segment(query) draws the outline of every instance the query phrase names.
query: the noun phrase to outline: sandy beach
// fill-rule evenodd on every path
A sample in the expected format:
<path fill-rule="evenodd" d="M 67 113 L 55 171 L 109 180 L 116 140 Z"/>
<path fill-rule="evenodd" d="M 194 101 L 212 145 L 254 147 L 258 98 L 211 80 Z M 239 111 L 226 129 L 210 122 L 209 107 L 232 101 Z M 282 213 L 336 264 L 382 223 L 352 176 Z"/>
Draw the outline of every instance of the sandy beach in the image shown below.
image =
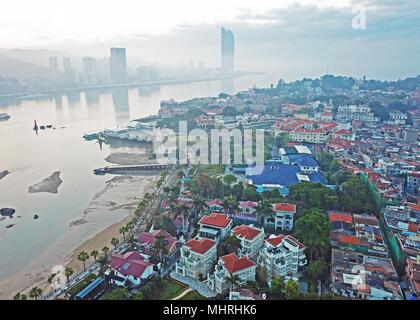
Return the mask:
<path fill-rule="evenodd" d="M 63 182 L 60 177 L 61 172 L 54 172 L 52 175 L 44 179 L 40 182 L 36 184 L 29 186 L 28 191 L 30 193 L 46 192 L 51 193 L 58 193 L 58 189 L 59 187 L 62 183 Z"/>
<path fill-rule="evenodd" d="M 107 181 L 106 186 L 94 196 L 89 205 L 84 211 L 79 219 L 72 222 L 62 236 L 28 264 L 11 276 L 0 281 L 0 299 L 11 299 L 17 291 L 25 292 L 34 286 L 41 287 L 46 294 L 50 289 L 46 279 L 55 265 L 71 266 L 76 273 L 82 270 L 82 263 L 77 260 L 77 254 L 84 249 L 89 253 L 95 249 L 99 251 L 105 246 L 112 247 L 110 241 L 113 237 L 122 238 L 118 229 L 129 220 L 143 194 L 147 192 L 153 192 L 158 175 L 145 175 L 139 176 L 117 176 Z"/>

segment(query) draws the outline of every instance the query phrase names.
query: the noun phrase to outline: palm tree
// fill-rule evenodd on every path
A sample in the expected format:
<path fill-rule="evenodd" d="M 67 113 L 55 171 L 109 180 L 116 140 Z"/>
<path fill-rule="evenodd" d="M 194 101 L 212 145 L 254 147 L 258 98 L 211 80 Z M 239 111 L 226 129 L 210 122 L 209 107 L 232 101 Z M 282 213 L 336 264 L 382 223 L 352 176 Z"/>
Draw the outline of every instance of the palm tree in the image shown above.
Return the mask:
<path fill-rule="evenodd" d="M 48 277 L 47 281 L 48 281 L 49 284 L 52 284 L 53 279 L 54 279 L 57 274 L 58 273 L 51 273 Z"/>
<path fill-rule="evenodd" d="M 70 277 L 74 272 L 72 268 L 70 267 L 66 267 L 64 271 L 65 277 L 66 275 L 67 283 L 71 282 L 70 281 Z"/>
<path fill-rule="evenodd" d="M 108 252 L 109 252 L 109 248 L 106 246 L 105 245 L 102 249 L 102 253 L 103 252 L 106 257 Z"/>
<path fill-rule="evenodd" d="M 272 217 L 274 213 L 272 204 L 266 199 L 262 199 L 260 203 L 258 204 L 257 208 L 257 212 L 260 224 L 263 224 L 266 218 Z"/>
<path fill-rule="evenodd" d="M 205 203 L 205 199 L 200 195 L 199 194 L 195 194 L 193 197 L 194 207 L 195 212 L 198 213 L 203 209 Z"/>
<path fill-rule="evenodd" d="M 81 261 L 83 264 L 83 270 L 86 271 L 85 265 L 87 260 L 89 259 L 89 254 L 87 252 L 83 251 L 81 251 L 78 255 L 77 257 L 79 261 Z"/>
<path fill-rule="evenodd" d="M 92 257 L 93 257 L 95 262 L 97 262 L 97 258 L 99 254 L 100 253 L 96 250 L 92 250 L 90 254 L 91 256 Z"/>
<path fill-rule="evenodd" d="M 128 230 L 127 226 L 121 226 L 119 230 L 119 233 L 123 235 L 124 243 L 126 240 L 126 234 L 128 231 Z"/>
<path fill-rule="evenodd" d="M 27 300 L 27 295 L 25 294 L 20 293 L 22 292 L 18 292 L 14 295 L 13 300 Z"/>
<path fill-rule="evenodd" d="M 104 254 L 99 257 L 98 261 L 100 268 L 100 273 L 102 273 L 106 267 L 108 263 L 108 256 L 105 254 Z"/>
<path fill-rule="evenodd" d="M 29 297 L 36 300 L 40 297 L 42 298 L 42 289 L 41 289 L 37 287 L 34 287 L 30 290 Z"/>
<path fill-rule="evenodd" d="M 115 250 L 118 244 L 119 244 L 119 240 L 117 238 L 113 237 L 111 240 L 111 243 L 114 247 Z"/>
<path fill-rule="evenodd" d="M 159 253 L 159 261 L 162 262 L 163 262 L 163 254 L 167 254 L 168 253 L 167 246 L 168 242 L 167 241 L 163 235 L 160 235 L 155 238 L 154 246 L 153 244 L 154 249 L 158 251 Z"/>
<path fill-rule="evenodd" d="M 127 241 L 129 245 L 130 250 L 131 249 L 134 249 L 136 245 L 137 241 L 135 237 L 133 236 L 135 235 L 130 234 L 130 235 Z"/>
<path fill-rule="evenodd" d="M 175 206 L 174 211 L 175 215 L 173 216 L 176 218 L 180 216 L 182 220 L 182 231 L 185 235 L 186 229 L 185 231 L 186 226 L 185 225 L 185 221 L 188 216 L 190 208 L 184 203 L 182 201 Z"/>
<path fill-rule="evenodd" d="M 224 208 L 227 209 L 227 213 L 233 214 L 231 213 L 236 210 L 238 205 L 236 198 L 234 195 L 231 195 L 227 197 L 224 202 Z"/>
<path fill-rule="evenodd" d="M 229 273 L 229 275 L 226 280 L 229 284 L 230 290 L 234 290 L 236 286 L 240 285 L 239 284 L 240 278 L 238 276 L 231 273 Z"/>

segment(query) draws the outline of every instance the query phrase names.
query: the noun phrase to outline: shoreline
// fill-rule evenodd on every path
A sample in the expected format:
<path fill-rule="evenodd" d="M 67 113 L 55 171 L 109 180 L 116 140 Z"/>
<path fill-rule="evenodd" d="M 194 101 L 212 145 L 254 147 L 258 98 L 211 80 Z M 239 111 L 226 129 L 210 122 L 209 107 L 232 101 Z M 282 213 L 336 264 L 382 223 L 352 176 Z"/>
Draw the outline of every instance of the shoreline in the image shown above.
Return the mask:
<path fill-rule="evenodd" d="M 104 188 L 97 192 L 83 212 L 80 218 L 71 222 L 63 235 L 27 264 L 13 274 L 0 280 L 0 299 L 12 299 L 17 292 L 27 292 L 32 287 L 37 286 L 42 289 L 44 294 L 48 293 L 51 288 L 47 281 L 53 267 L 57 265 L 70 266 L 74 271 L 74 275 L 83 270 L 83 265 L 77 258 L 77 254 L 83 250 L 89 253 L 93 250 L 101 251 L 104 246 L 112 247 L 110 242 L 113 236 L 121 240 L 122 236 L 119 232 L 119 228 L 131 219 L 141 197 L 147 192 L 153 191 L 159 175 L 142 175 L 140 176 L 116 176 L 106 182 Z M 88 264 L 93 260 L 89 259 Z"/>

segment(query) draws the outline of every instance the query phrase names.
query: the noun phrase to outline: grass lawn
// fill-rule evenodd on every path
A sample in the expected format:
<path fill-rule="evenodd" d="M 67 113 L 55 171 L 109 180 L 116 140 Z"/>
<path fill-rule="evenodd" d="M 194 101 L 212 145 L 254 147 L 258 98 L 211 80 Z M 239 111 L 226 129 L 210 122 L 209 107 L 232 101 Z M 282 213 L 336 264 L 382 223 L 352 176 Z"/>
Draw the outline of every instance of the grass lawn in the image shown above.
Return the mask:
<path fill-rule="evenodd" d="M 173 280 L 163 279 L 162 282 L 162 288 L 158 299 L 161 300 L 169 300 L 177 296 L 187 289 L 188 287 L 185 285 L 181 283 L 177 282 Z"/>
<path fill-rule="evenodd" d="M 73 296 L 77 294 L 95 279 L 97 278 L 97 275 L 93 273 L 87 276 L 80 282 L 68 290 L 68 294 L 71 296 Z"/>
<path fill-rule="evenodd" d="M 191 291 L 181 298 L 180 300 L 205 300 L 206 298 L 198 293 L 197 291 Z"/>

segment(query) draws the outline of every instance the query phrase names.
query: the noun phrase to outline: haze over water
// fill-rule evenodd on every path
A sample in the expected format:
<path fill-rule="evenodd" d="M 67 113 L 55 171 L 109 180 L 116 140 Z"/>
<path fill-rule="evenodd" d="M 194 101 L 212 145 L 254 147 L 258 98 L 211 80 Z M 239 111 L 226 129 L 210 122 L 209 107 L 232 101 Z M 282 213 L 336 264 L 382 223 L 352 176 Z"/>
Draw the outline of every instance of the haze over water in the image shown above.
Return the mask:
<path fill-rule="evenodd" d="M 82 217 L 83 212 L 95 194 L 103 188 L 111 176 L 95 176 L 91 170 L 108 164 L 104 160 L 112 150 L 106 144 L 101 151 L 96 141 L 84 141 L 82 135 L 87 132 L 124 124 L 133 119 L 155 114 L 159 111 L 161 100 L 173 99 L 180 101 L 198 97 L 215 96 L 222 92 L 237 92 L 254 86 L 268 86 L 280 77 L 273 75 L 261 75 L 244 77 L 231 80 L 214 81 L 157 87 L 145 87 L 129 89 L 122 88 L 98 92 L 76 93 L 35 101 L 25 101 L 18 104 L 0 106 L 0 112 L 8 113 L 11 117 L 9 121 L 0 122 L 0 170 L 7 169 L 14 172 L 0 180 L 0 207 L 11 207 L 16 209 L 15 218 L 0 220 L 0 279 L 13 274 L 39 254 L 61 236 L 72 222 Z M 54 171 L 60 171 L 63 182 L 57 194 L 40 193 L 36 194 L 28 194 L 28 187 L 51 175 Z M 56 129 L 40 130 L 38 136 L 32 131 L 35 118 L 39 125 L 54 125 Z M 7 224 L 15 224 L 14 228 L 6 229 Z M 35 214 L 40 215 L 38 220 L 32 219 Z"/>

